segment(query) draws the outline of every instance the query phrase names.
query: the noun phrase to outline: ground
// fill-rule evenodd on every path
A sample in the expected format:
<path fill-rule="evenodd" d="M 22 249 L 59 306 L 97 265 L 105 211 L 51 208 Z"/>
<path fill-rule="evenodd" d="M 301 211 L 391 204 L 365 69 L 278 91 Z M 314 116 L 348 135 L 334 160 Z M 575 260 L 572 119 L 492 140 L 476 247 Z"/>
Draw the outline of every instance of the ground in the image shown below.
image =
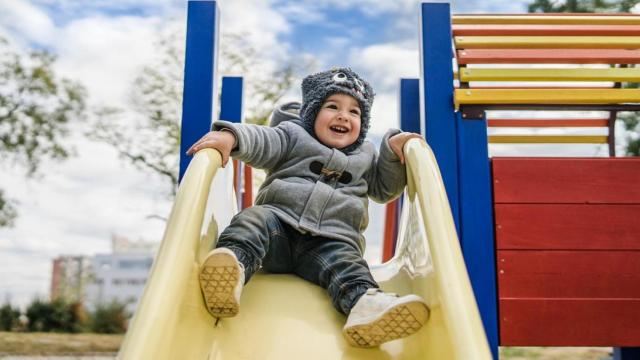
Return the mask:
<path fill-rule="evenodd" d="M 115 356 L 123 339 L 123 335 L 83 334 L 35 333 L 0 332 L 0 358 L 7 355 L 100 355 Z M 606 360 L 611 359 L 612 348 L 577 348 L 573 347 L 565 348 L 519 347 L 500 348 L 500 359 L 511 360 Z"/>

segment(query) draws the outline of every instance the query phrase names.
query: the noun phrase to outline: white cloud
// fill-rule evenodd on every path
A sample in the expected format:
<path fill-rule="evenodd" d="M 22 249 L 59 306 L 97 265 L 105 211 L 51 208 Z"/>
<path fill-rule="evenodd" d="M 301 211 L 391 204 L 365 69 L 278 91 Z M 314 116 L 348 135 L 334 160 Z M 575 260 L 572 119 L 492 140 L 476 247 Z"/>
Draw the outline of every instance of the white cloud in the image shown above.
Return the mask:
<path fill-rule="evenodd" d="M 23 44 L 30 42 L 35 42 L 39 44 L 45 44 L 52 40 L 56 34 L 56 29 L 54 24 L 47 14 L 40 9 L 24 1 L 2 1 L 0 4 L 0 28 L 4 34 L 13 34 L 12 39 Z"/>

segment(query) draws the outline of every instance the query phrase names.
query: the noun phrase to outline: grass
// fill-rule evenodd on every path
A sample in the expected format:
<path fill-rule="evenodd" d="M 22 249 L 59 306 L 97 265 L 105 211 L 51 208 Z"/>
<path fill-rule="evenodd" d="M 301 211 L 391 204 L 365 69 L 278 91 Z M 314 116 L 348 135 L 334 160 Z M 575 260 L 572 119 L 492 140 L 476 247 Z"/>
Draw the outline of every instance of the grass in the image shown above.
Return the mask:
<path fill-rule="evenodd" d="M 612 359 L 612 348 L 604 347 L 500 347 L 500 359 L 513 360 L 608 360 Z"/>
<path fill-rule="evenodd" d="M 83 333 L 79 334 L 45 333 L 0 332 L 0 356 L 9 355 L 92 355 L 113 354 L 117 353 L 124 335 L 111 335 Z M 589 347 L 500 347 L 500 360 L 604 360 L 611 359 L 612 348 L 603 348 Z"/>
<path fill-rule="evenodd" d="M 79 355 L 109 353 L 115 354 L 118 350 L 123 339 L 123 335 L 114 335 L 83 333 L 79 334 L 47 333 L 0 332 L 0 355 Z"/>

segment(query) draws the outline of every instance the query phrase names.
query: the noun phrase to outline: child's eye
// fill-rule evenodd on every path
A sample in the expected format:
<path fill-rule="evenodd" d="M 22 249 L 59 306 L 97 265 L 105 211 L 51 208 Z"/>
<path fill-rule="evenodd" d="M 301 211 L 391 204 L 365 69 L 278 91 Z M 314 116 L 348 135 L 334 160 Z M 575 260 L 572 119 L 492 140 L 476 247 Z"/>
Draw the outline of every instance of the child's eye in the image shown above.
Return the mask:
<path fill-rule="evenodd" d="M 353 109 L 352 111 L 351 109 L 351 113 L 355 114 L 356 115 L 360 115 L 360 112 L 357 110 Z"/>
<path fill-rule="evenodd" d="M 332 109 L 337 109 L 337 106 L 334 104 L 328 104 L 324 107 Z"/>

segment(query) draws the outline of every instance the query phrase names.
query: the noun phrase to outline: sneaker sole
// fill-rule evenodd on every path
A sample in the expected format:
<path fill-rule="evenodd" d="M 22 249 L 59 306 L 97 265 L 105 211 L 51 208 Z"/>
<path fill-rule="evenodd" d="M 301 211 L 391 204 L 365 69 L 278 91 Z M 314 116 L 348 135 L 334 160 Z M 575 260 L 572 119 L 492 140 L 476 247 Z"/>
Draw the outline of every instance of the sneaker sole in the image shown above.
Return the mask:
<path fill-rule="evenodd" d="M 237 283 L 240 271 L 235 258 L 229 254 L 221 253 L 208 257 L 201 267 L 199 275 L 199 281 L 208 311 L 215 317 L 232 317 L 238 314 L 239 310 L 239 304 L 234 295 L 234 289 Z"/>
<path fill-rule="evenodd" d="M 345 336 L 350 344 L 357 347 L 375 347 L 386 342 L 406 337 L 415 333 L 426 323 L 429 317 L 429 308 L 421 302 L 415 301 L 406 303 L 397 305 L 387 310 L 380 316 L 372 321 L 365 324 L 351 326 L 343 330 Z"/>

